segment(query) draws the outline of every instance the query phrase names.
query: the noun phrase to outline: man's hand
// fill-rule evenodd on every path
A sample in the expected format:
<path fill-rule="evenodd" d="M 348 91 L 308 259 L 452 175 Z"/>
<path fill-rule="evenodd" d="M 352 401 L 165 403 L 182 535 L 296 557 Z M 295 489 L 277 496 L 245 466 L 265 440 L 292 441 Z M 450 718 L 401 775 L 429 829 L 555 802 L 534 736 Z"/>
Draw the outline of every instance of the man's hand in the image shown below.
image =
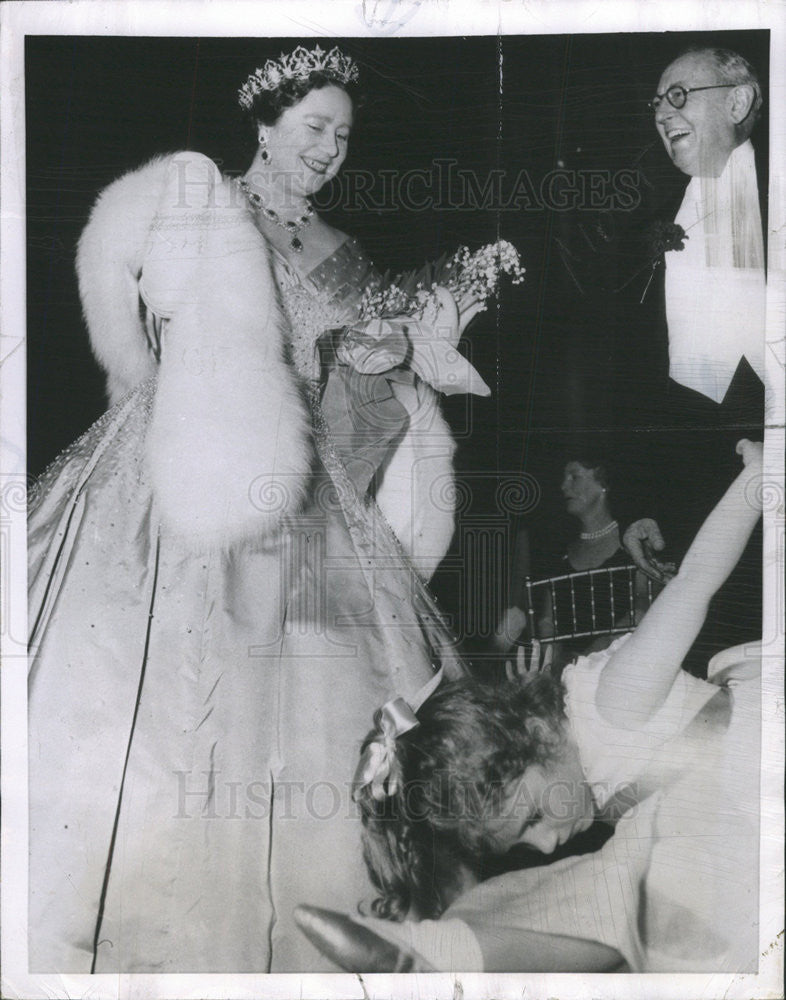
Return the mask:
<path fill-rule="evenodd" d="M 660 561 L 654 554 L 664 549 L 665 543 L 658 525 L 653 519 L 645 518 L 634 522 L 625 532 L 623 538 L 623 545 L 638 569 L 651 579 L 662 584 L 666 583 L 676 574 L 676 568 L 673 563 Z"/>
<path fill-rule="evenodd" d="M 742 458 L 745 467 L 751 464 L 761 463 L 763 459 L 763 442 L 754 442 L 747 439 L 741 439 L 737 444 L 735 450 Z"/>

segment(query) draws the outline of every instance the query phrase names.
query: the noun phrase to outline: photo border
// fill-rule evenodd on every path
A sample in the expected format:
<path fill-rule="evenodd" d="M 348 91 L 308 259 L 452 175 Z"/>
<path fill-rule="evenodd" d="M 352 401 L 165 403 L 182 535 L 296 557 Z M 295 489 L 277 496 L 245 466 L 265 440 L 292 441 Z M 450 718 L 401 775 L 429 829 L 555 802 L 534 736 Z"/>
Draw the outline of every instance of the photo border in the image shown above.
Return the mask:
<path fill-rule="evenodd" d="M 604 2 L 543 0 L 484 2 L 396 0 L 334 0 L 329 4 L 297 0 L 258 2 L 171 0 L 91 0 L 28 2 L 0 5 L 0 115 L 2 163 L 0 174 L 0 245 L 2 249 L 0 339 L 0 584 L 3 590 L 2 669 L 2 988 L 3 997 L 184 998 L 252 997 L 289 998 L 477 997 L 644 998 L 724 997 L 737 1000 L 781 996 L 783 973 L 783 584 L 785 523 L 783 476 L 784 438 L 784 333 L 786 319 L 786 7 L 783 2 L 740 0 L 733 5 L 708 2 Z M 762 796 L 760 970 L 757 975 L 561 975 L 510 974 L 325 975 L 199 974 L 30 975 L 26 970 L 27 848 L 26 637 L 25 454 L 25 207 L 24 38 L 26 34 L 239 36 L 372 37 L 461 35 L 684 31 L 765 28 L 771 31 L 769 230 L 766 354 L 770 393 L 766 418 L 764 505 L 765 601 L 762 719 Z"/>

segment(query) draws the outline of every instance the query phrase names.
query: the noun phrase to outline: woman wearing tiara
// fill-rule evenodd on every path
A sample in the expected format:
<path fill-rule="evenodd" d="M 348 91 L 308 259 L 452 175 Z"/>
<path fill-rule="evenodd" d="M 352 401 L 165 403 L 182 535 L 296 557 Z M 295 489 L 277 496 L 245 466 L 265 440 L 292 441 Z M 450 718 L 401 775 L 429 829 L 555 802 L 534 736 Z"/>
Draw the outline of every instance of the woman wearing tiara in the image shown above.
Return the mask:
<path fill-rule="evenodd" d="M 424 583 L 451 541 L 451 436 L 437 406 L 437 391 L 489 392 L 478 375 L 453 348 L 483 295 L 435 288 L 414 314 L 384 317 L 385 289 L 357 243 L 318 217 L 308 199 L 341 168 L 352 129 L 357 67 L 342 51 L 299 48 L 253 74 L 239 93 L 259 143 L 251 167 L 236 183 L 223 178 L 211 161 L 192 152 L 163 157 L 119 179 L 100 195 L 79 244 L 77 266 L 84 311 L 95 355 L 107 374 L 111 408 L 41 478 L 30 505 L 30 969 L 63 972 L 300 972 L 333 969 L 295 928 L 292 910 L 302 901 L 352 909 L 369 890 L 360 855 L 359 821 L 349 795 L 353 767 L 370 713 L 393 694 L 412 694 L 441 666 L 449 676 L 462 671 Z"/>

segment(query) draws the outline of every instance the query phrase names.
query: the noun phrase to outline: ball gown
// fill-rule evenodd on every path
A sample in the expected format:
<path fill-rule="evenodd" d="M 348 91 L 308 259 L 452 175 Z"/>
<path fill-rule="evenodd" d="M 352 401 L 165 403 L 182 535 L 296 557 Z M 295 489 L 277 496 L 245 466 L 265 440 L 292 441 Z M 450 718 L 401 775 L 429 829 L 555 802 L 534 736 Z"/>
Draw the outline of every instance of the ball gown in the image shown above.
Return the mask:
<path fill-rule="evenodd" d="M 114 183 L 99 200 L 80 244 L 80 286 L 95 353 L 109 374 L 111 408 L 48 469 L 33 489 L 29 507 L 30 613 L 29 755 L 30 831 L 30 969 L 42 972 L 335 972 L 293 925 L 292 910 L 300 901 L 351 910 L 369 893 L 351 784 L 360 746 L 377 708 L 394 695 L 411 696 L 438 670 L 461 672 L 461 661 L 424 581 L 451 539 L 452 444 L 433 389 L 409 367 L 411 324 L 359 323 L 361 291 L 381 280 L 356 242 L 350 238 L 305 274 L 269 248 L 236 190 L 204 156 L 180 154 L 157 160 Z"/>

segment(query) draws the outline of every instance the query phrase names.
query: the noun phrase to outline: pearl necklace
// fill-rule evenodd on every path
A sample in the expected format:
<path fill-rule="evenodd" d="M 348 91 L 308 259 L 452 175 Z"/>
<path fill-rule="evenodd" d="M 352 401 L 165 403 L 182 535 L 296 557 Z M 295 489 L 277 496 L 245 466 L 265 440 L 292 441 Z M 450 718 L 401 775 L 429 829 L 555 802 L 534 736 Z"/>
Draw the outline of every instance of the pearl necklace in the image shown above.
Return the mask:
<path fill-rule="evenodd" d="M 609 534 L 618 528 L 618 520 L 613 520 L 603 528 L 592 532 L 581 532 L 579 536 L 581 540 L 589 541 L 601 538 Z"/>
<path fill-rule="evenodd" d="M 283 229 L 292 236 L 290 247 L 295 253 L 301 253 L 303 249 L 303 244 L 298 235 L 304 229 L 309 225 L 314 214 L 314 210 L 310 203 L 306 202 L 306 210 L 300 217 L 294 220 L 282 220 L 278 214 L 273 208 L 266 206 L 261 196 L 250 188 L 248 182 L 241 178 L 237 178 L 237 184 L 249 202 L 268 220 Z"/>

